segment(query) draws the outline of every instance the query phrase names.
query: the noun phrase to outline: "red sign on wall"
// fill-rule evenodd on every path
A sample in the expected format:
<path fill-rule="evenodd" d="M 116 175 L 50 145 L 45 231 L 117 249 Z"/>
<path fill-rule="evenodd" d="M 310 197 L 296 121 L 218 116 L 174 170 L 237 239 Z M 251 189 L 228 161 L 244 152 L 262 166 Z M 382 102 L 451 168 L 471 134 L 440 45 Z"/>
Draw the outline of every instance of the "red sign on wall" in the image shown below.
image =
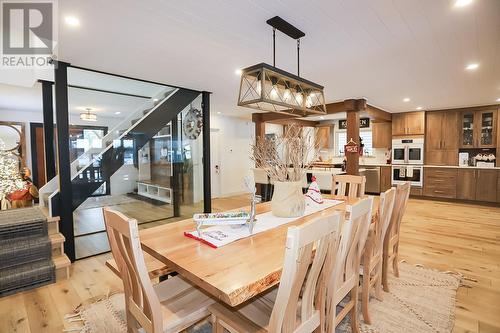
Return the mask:
<path fill-rule="evenodd" d="M 358 153 L 359 151 L 359 147 L 356 143 L 355 145 L 346 145 L 344 146 L 344 150 L 345 154 L 350 153 Z"/>

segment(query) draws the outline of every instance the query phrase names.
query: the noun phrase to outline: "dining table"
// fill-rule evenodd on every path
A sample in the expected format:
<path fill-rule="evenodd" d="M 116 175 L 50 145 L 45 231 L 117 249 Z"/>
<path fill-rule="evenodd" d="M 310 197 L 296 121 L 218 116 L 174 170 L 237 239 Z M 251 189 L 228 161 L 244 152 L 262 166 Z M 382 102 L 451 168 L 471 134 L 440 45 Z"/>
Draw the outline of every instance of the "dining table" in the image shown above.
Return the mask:
<path fill-rule="evenodd" d="M 301 225 L 318 217 L 330 215 L 336 212 L 345 215 L 347 205 L 353 205 L 361 199 L 336 196 L 325 196 L 326 198 L 343 201 L 338 204 L 309 215 L 300 217 L 291 222 L 263 232 L 255 234 L 218 248 L 211 247 L 197 240 L 185 236 L 185 232 L 196 230 L 196 223 L 192 218 L 146 229 L 140 231 L 140 239 L 143 250 L 213 297 L 233 307 L 241 304 L 279 284 L 284 261 L 285 246 L 288 227 Z M 271 211 L 270 202 L 257 204 L 256 209 L 257 215 Z M 233 210 L 248 210 L 249 206 Z"/>

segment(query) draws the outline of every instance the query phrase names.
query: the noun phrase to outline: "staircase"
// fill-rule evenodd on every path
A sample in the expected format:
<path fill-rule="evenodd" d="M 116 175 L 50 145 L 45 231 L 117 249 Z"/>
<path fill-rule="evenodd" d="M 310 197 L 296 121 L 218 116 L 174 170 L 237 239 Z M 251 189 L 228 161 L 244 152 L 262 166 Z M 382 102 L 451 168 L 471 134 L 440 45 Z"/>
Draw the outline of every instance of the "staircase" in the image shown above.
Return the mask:
<path fill-rule="evenodd" d="M 70 262 L 63 249 L 64 237 L 58 230 L 58 218 L 48 218 L 39 207 L 0 211 L 0 297 L 12 294 L 19 291 L 27 290 L 55 282 L 69 277 L 69 270 Z"/>
<path fill-rule="evenodd" d="M 167 124 L 176 118 L 179 113 L 188 106 L 198 96 L 199 92 L 178 88 L 167 91 L 161 100 L 153 107 L 133 114 L 113 129 L 102 139 L 104 149 L 91 149 L 83 157 L 89 161 L 86 165 L 78 170 L 78 166 L 82 157 L 73 162 L 71 166 L 72 174 L 72 190 L 73 194 L 72 209 L 74 210 L 79 206 L 89 197 L 120 168 L 124 165 L 124 154 L 128 144 L 133 141 L 133 155 L 137 156 L 138 151 Z M 59 197 L 57 176 L 40 189 L 41 205 L 47 208 L 49 216 L 57 216 Z M 89 157 L 98 154 L 93 159 Z"/>

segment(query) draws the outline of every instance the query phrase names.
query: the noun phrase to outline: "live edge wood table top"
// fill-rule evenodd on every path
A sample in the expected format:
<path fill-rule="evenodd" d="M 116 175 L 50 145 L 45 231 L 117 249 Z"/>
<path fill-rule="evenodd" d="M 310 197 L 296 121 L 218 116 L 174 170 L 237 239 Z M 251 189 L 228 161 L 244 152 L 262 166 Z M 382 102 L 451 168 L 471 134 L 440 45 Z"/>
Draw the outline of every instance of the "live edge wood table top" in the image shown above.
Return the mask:
<path fill-rule="evenodd" d="M 143 250 L 162 262 L 170 268 L 213 296 L 231 306 L 236 306 L 263 292 L 279 283 L 283 264 L 287 229 L 293 225 L 300 225 L 317 217 L 329 214 L 336 211 L 345 211 L 346 203 L 353 204 L 360 200 L 335 197 L 331 199 L 343 200 L 343 203 L 326 209 L 281 226 L 237 241 L 216 249 L 210 247 L 196 240 L 184 236 L 184 232 L 195 230 L 195 221 L 189 219 L 139 231 Z M 257 205 L 257 214 L 268 212 L 270 208 L 270 202 Z"/>

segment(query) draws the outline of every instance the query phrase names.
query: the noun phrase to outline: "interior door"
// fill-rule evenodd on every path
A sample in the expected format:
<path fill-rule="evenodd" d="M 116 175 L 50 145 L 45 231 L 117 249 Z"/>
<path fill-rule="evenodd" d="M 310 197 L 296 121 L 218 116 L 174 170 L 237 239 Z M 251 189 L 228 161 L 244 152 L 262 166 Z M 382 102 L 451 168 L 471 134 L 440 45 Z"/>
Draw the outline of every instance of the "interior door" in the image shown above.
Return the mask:
<path fill-rule="evenodd" d="M 210 149 L 211 165 L 211 188 L 212 198 L 218 198 L 221 194 L 221 167 L 219 143 L 219 137 L 220 133 L 219 129 L 211 129 L 210 132 L 211 137 L 210 138 L 211 145 Z"/>

